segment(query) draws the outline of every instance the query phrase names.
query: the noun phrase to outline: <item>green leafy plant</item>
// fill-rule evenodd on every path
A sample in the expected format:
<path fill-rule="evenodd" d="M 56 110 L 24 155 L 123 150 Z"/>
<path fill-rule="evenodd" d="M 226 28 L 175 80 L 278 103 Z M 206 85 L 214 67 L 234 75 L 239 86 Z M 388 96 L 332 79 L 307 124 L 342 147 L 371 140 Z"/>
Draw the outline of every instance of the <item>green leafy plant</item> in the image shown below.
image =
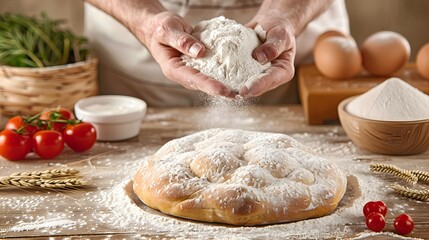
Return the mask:
<path fill-rule="evenodd" d="M 44 13 L 41 14 L 41 18 L 27 16 L 19 14 L 6 13 L 0 16 L 0 65 L 6 65 L 18 67 L 45 67 L 62 65 L 86 60 L 88 56 L 88 51 L 86 47 L 87 39 L 81 36 L 77 36 L 71 31 L 61 28 L 65 20 L 52 20 Z"/>

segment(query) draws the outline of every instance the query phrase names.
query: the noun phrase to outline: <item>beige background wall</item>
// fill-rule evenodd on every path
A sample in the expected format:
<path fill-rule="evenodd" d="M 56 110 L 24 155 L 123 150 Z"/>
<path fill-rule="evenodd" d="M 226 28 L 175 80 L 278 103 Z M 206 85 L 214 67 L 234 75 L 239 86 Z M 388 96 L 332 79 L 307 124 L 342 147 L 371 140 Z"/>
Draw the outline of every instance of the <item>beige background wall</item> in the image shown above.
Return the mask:
<path fill-rule="evenodd" d="M 83 32 L 83 0 L 0 0 L 0 13 L 7 12 L 18 12 L 25 13 L 31 15 L 38 15 L 44 11 L 51 17 L 57 19 L 67 19 L 70 26 L 75 32 L 79 33 Z"/>
<path fill-rule="evenodd" d="M 410 42 L 412 49 L 412 55 L 411 59 L 413 60 L 418 49 L 425 43 L 429 42 L 429 0 L 346 0 L 347 8 L 349 14 L 351 31 L 358 43 L 362 43 L 363 40 L 371 34 L 378 31 L 388 30 L 395 31 L 405 36 Z"/>
<path fill-rule="evenodd" d="M 359 44 L 367 37 L 371 34 L 378 31 L 387 30 L 395 31 L 401 33 L 410 41 L 412 48 L 412 55 L 411 59 L 413 60 L 416 52 L 424 43 L 429 42 L 429 0 L 346 0 L 347 7 L 350 18 L 350 23 L 352 34 L 356 39 Z M 83 29 L 82 23 L 83 17 L 83 0 L 0 0 L 0 12 L 13 11 L 18 11 L 30 14 L 37 14 L 45 10 L 52 18 L 68 18 L 71 28 L 78 33 L 82 33 Z"/>

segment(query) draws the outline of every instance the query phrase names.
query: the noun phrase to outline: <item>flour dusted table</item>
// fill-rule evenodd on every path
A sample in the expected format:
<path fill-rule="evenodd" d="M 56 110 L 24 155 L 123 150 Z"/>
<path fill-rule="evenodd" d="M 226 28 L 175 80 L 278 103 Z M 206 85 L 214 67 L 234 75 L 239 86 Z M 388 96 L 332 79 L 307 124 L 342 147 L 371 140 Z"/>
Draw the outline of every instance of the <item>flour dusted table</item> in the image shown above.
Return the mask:
<path fill-rule="evenodd" d="M 306 124 L 302 107 L 297 105 L 287 105 L 283 106 L 264 106 L 252 108 L 244 113 L 225 113 L 221 116 L 206 108 L 151 108 L 141 125 L 140 135 L 130 140 L 118 142 L 100 142 L 91 150 L 82 154 L 76 154 L 67 149 L 58 157 L 52 160 L 42 160 L 32 159 L 16 162 L 12 162 L 0 159 L 0 175 L 4 176 L 15 172 L 32 171 L 69 166 L 80 170 L 90 181 L 93 187 L 79 190 L 56 192 L 11 189 L 7 190 L 0 190 L 0 238 L 4 239 L 13 238 L 56 239 L 69 238 L 113 239 L 136 238 L 156 239 L 173 238 L 177 232 L 162 234 L 143 231 L 111 228 L 94 222 L 91 218 L 94 214 L 97 202 L 84 200 L 86 195 L 111 188 L 125 177 L 116 175 L 117 170 L 125 168 L 135 159 L 152 154 L 167 141 L 201 130 L 213 127 L 234 127 L 252 130 L 286 133 L 305 144 L 309 144 L 317 153 L 330 159 L 341 158 L 344 164 L 352 162 L 362 165 L 361 171 L 367 171 L 369 176 L 375 174 L 368 171 L 369 164 L 373 162 L 393 164 L 404 168 L 429 170 L 429 153 L 413 156 L 398 157 L 394 156 L 382 156 L 360 151 L 352 144 L 339 125 L 328 125 L 310 126 Z M 429 202 L 417 202 L 391 193 L 386 196 L 381 196 L 388 206 L 396 205 L 403 206 L 403 210 L 414 218 L 415 224 L 414 232 L 409 236 L 429 240 Z M 337 237 L 344 238 L 352 238 L 367 230 L 363 216 L 359 214 L 350 217 L 354 220 L 341 225 L 320 229 L 320 234 L 339 231 Z M 379 173 L 376 178 L 387 186 L 396 179 Z M 368 193 L 362 192 L 356 195 L 355 189 L 348 187 L 346 194 L 348 200 Z M 391 223 L 396 215 L 388 213 L 386 231 L 393 231 Z M 61 216 L 78 224 L 73 227 L 61 223 Z M 372 239 L 395 239 L 394 236 L 381 235 L 368 237 Z M 313 238 L 316 236 L 303 233 L 294 238 Z M 49 216 L 57 216 L 56 222 L 46 222 Z M 266 238 L 271 239 L 270 233 L 267 229 Z M 342 231 L 346 227 L 350 231 Z M 206 239 L 203 235 L 199 239 Z"/>

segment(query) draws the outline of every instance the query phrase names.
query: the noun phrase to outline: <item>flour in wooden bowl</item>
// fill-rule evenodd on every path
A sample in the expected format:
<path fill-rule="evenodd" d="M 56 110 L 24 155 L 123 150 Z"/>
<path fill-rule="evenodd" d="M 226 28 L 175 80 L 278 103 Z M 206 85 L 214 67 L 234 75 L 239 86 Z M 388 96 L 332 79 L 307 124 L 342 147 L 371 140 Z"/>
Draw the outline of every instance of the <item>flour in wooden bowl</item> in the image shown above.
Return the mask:
<path fill-rule="evenodd" d="M 209 20 L 203 21 L 196 25 L 192 35 L 203 42 L 206 48 L 205 56 L 201 58 L 194 58 L 184 55 L 182 57 L 187 66 L 193 67 L 208 76 L 225 84 L 233 90 L 238 90 L 247 82 L 251 82 L 262 77 L 266 69 L 270 67 L 270 63 L 262 65 L 252 57 L 252 53 L 255 48 L 260 45 L 260 41 L 255 30 L 248 28 L 230 19 L 221 16 Z"/>
<path fill-rule="evenodd" d="M 371 89 L 365 93 L 357 97 L 346 106 L 346 110 L 350 113 L 359 117 L 373 120 L 394 121 L 411 121 L 429 119 L 429 96 L 402 80 L 398 78 L 391 78 Z"/>

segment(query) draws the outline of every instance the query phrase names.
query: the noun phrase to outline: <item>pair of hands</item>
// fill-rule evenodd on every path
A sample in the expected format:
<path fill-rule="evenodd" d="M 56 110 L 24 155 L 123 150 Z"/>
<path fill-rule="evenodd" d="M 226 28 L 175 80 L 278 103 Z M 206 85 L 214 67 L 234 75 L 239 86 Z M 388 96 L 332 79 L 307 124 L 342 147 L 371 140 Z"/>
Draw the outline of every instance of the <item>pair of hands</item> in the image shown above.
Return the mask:
<path fill-rule="evenodd" d="M 267 74 L 255 82 L 249 88 L 244 87 L 237 92 L 234 92 L 222 83 L 204 74 L 193 68 L 186 66 L 180 55 L 184 54 L 193 57 L 202 57 L 205 53 L 205 46 L 199 41 L 191 35 L 192 27 L 180 16 L 171 12 L 163 12 L 154 16 L 146 25 L 138 38 L 142 41 L 149 50 L 154 58 L 159 64 L 165 76 L 189 89 L 202 91 L 210 95 L 234 98 L 238 95 L 242 97 L 251 97 L 258 96 L 287 82 L 293 78 L 294 74 L 294 62 L 296 47 L 294 31 L 288 21 L 281 16 L 255 16 L 246 26 L 254 29 L 259 24 L 266 32 L 266 40 L 258 47 L 253 51 L 253 57 L 262 64 L 271 62 L 271 67 L 267 70 Z"/>

